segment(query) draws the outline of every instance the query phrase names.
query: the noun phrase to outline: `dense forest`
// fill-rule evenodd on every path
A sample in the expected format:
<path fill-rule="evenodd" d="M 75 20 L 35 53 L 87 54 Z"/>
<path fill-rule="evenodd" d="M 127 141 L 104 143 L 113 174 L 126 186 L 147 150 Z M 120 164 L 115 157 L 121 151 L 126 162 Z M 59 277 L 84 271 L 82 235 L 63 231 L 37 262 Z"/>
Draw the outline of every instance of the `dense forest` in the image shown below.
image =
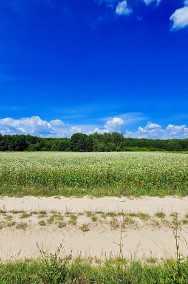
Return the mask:
<path fill-rule="evenodd" d="M 188 151 L 188 139 L 175 139 L 167 140 L 139 138 L 126 138 L 120 133 L 115 132 L 110 134 L 108 133 L 100 134 L 96 133 L 88 135 L 81 133 L 72 134 L 71 138 L 44 138 L 28 135 L 0 135 L 0 151 L 64 151 L 93 152 L 97 152 L 124 151 Z"/>

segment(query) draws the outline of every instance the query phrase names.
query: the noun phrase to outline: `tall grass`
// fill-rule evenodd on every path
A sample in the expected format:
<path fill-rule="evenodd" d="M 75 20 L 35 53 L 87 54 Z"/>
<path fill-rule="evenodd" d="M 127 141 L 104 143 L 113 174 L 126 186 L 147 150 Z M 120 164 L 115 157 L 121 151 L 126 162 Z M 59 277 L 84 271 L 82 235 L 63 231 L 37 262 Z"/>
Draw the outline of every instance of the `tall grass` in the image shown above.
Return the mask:
<path fill-rule="evenodd" d="M 169 260 L 157 264 L 149 263 L 142 263 L 138 261 L 132 262 L 128 262 L 123 259 L 109 259 L 102 263 L 98 263 L 94 265 L 88 260 L 84 260 L 78 259 L 70 261 L 66 259 L 57 259 L 52 256 L 43 260 L 17 261 L 4 264 L 0 264 L 0 283 L 3 284 L 74 284 L 113 284 L 117 283 L 132 284 L 184 284 L 188 283 L 188 261 L 184 261 L 180 265 L 178 270 L 176 260 Z"/>
<path fill-rule="evenodd" d="M 10 195 L 14 196 L 25 195 L 44 195 L 49 196 L 56 195 L 75 196 L 91 195 L 95 196 L 114 195 L 166 195 L 170 194 L 175 195 L 184 195 L 188 194 L 188 155 L 184 154 L 168 153 L 132 153 L 128 152 L 124 153 L 66 153 L 38 152 L 30 153 L 26 152 L 22 153 L 8 153 L 0 152 L 0 193 L 3 195 Z"/>

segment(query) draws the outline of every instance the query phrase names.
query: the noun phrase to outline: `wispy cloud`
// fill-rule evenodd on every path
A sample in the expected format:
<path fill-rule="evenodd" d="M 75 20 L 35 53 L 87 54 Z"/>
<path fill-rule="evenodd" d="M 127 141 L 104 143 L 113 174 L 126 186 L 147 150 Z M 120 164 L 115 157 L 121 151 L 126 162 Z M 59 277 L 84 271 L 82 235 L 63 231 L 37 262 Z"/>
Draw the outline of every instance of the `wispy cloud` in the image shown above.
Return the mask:
<path fill-rule="evenodd" d="M 116 14 L 121 16 L 122 15 L 126 16 L 132 13 L 133 12 L 132 8 L 128 6 L 128 4 L 127 0 L 118 1 L 116 0 L 96 0 L 96 3 L 100 4 L 105 3 L 106 6 L 110 8 L 114 9 Z M 159 5 L 162 0 L 138 0 L 145 3 L 146 5 L 147 6 L 153 3 L 156 3 L 156 5 Z M 131 6 L 131 1 L 129 3 Z"/>
<path fill-rule="evenodd" d="M 172 24 L 172 30 L 176 30 L 183 29 L 183 28 L 188 27 L 188 0 L 187 0 L 185 1 L 184 2 L 184 7 L 181 8 L 176 10 L 172 15 L 171 14 L 170 20 Z"/>
<path fill-rule="evenodd" d="M 100 4 L 104 3 L 107 7 L 113 9 L 111 10 L 115 11 L 115 14 L 120 16 L 123 15 L 128 15 L 132 13 L 132 9 L 128 7 L 127 0 L 120 1 L 114 0 L 99 0 L 95 2 L 99 4 Z"/>
<path fill-rule="evenodd" d="M 118 116 L 121 118 L 127 123 L 124 124 L 129 125 L 131 125 L 136 123 L 140 123 L 141 121 L 145 121 L 147 120 L 147 116 L 146 118 L 143 113 L 139 112 L 128 112 L 130 113 L 125 113 Z"/>
<path fill-rule="evenodd" d="M 127 1 L 125 0 L 120 2 L 119 2 L 116 7 L 116 14 L 119 15 L 128 15 L 132 13 L 132 9 L 129 8 L 127 4 Z"/>
<path fill-rule="evenodd" d="M 159 5 L 159 3 L 163 0 L 143 0 L 143 1 L 146 5 L 150 5 L 151 3 L 156 2 L 157 5 Z"/>

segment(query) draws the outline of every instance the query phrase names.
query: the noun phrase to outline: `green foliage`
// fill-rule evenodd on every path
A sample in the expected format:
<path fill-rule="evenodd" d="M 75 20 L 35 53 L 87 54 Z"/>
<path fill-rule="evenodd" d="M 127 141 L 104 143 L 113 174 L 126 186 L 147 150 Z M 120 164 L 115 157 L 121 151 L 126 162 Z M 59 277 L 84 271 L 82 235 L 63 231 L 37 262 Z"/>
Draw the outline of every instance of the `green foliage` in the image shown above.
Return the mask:
<path fill-rule="evenodd" d="M 64 151 L 85 152 L 89 152 L 93 151 L 100 152 L 123 151 L 188 151 L 188 139 L 180 139 L 162 140 L 156 139 L 156 140 L 141 138 L 143 139 L 130 138 L 126 138 L 121 134 L 117 132 L 112 133 L 108 133 L 100 134 L 96 133 L 88 135 L 81 133 L 73 134 L 71 138 L 42 138 L 36 137 L 29 135 L 0 135 L 0 151 Z"/>
<path fill-rule="evenodd" d="M 44 254 L 42 259 L 38 260 L 19 261 L 2 264 L 0 264 L 0 284 L 73 284 L 119 284 L 117 283 L 128 284 L 184 284 L 188 283 L 188 261 L 183 261 L 177 269 L 177 264 L 175 260 L 169 260 L 159 263 L 142 263 L 138 261 L 131 262 L 127 262 L 127 260 L 121 258 L 113 259 L 105 259 L 103 262 L 99 260 L 94 266 L 90 260 L 82 259 L 79 258 L 74 260 L 70 258 L 64 258 L 60 257 L 56 254 L 49 254 L 51 255 Z"/>
<path fill-rule="evenodd" d="M 70 145 L 72 151 L 81 152 L 91 152 L 93 149 L 93 141 L 91 137 L 81 133 L 75 133 L 77 134 L 73 134 L 71 138 Z"/>

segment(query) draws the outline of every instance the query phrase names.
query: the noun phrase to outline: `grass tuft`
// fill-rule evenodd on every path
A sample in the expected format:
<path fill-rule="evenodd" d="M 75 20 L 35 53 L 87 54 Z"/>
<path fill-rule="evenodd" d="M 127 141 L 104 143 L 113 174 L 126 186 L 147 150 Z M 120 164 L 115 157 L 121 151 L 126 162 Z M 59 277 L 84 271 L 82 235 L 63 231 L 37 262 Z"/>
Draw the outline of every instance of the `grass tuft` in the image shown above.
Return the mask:
<path fill-rule="evenodd" d="M 162 212 L 157 212 L 155 215 L 155 217 L 160 218 L 165 218 L 166 216 L 166 214 L 165 213 L 161 211 Z"/>
<path fill-rule="evenodd" d="M 88 232 L 90 230 L 89 226 L 90 225 L 86 223 L 84 224 L 79 228 L 84 232 Z"/>
<path fill-rule="evenodd" d="M 16 226 L 16 228 L 22 230 L 26 230 L 27 226 L 28 227 L 27 223 L 21 222 L 22 223 L 18 223 Z"/>

